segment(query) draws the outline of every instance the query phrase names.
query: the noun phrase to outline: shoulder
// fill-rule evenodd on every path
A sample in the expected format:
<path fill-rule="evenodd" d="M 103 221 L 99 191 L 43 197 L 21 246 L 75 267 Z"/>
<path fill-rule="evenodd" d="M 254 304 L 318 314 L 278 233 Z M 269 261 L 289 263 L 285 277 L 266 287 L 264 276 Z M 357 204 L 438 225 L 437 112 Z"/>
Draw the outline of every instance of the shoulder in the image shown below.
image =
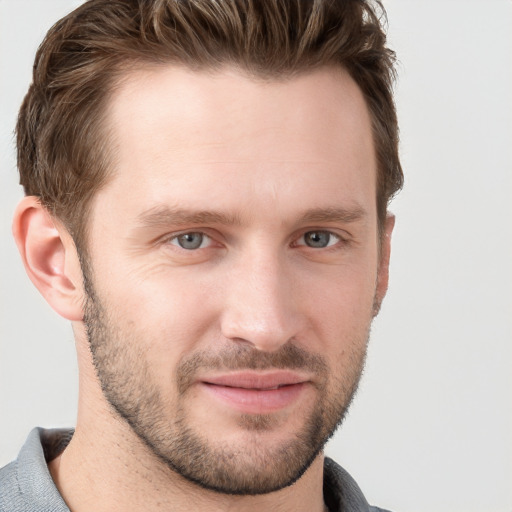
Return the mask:
<path fill-rule="evenodd" d="M 69 512 L 51 478 L 46 461 L 51 459 L 47 457 L 57 448 L 61 448 L 65 441 L 72 435 L 72 431 L 47 430 L 36 428 L 29 435 L 16 460 L 0 469 L 0 512 Z M 59 442 L 55 441 L 57 437 Z"/>
<path fill-rule="evenodd" d="M 336 512 L 340 511 L 347 512 L 390 512 L 387 510 L 369 505 L 363 493 L 358 485 L 348 472 L 331 459 L 325 456 L 324 463 L 324 498 L 331 512 Z"/>
<path fill-rule="evenodd" d="M 14 461 L 0 469 L 0 512 L 8 512 L 21 511 L 25 510 L 22 493 L 21 493 L 17 477 L 17 461 Z"/>

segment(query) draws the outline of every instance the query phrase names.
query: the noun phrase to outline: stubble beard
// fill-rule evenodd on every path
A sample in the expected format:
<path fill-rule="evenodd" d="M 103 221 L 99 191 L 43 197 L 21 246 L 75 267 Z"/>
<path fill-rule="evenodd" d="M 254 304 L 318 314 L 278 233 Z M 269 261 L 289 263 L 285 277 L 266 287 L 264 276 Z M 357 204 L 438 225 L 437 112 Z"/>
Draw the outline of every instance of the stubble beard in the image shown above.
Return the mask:
<path fill-rule="evenodd" d="M 291 343 L 286 344 L 278 352 L 268 353 L 237 345 L 214 355 L 204 352 L 196 353 L 180 362 L 176 371 L 177 400 L 169 407 L 170 400 L 162 396 L 157 385 L 153 380 L 151 369 L 143 350 L 143 339 L 132 330 L 122 333 L 93 289 L 90 277 L 84 271 L 84 279 L 87 296 L 84 319 L 94 366 L 105 398 L 116 416 L 122 418 L 153 455 L 166 466 L 186 479 L 204 488 L 225 494 L 238 495 L 254 495 L 270 493 L 291 485 L 301 477 L 322 450 L 325 444 L 341 424 L 356 391 L 364 366 L 369 327 L 363 340 L 354 340 L 349 349 L 349 367 L 342 370 L 341 375 L 333 375 L 323 357 L 307 352 Z M 241 414 L 237 425 L 245 433 L 243 446 L 237 446 L 229 440 L 215 443 L 208 439 L 207 432 L 191 427 L 185 405 L 196 371 L 204 368 L 229 370 L 286 368 L 310 371 L 318 377 L 316 388 L 318 398 L 301 427 L 279 446 L 265 446 L 265 436 L 275 427 L 275 417 L 271 414 Z"/>

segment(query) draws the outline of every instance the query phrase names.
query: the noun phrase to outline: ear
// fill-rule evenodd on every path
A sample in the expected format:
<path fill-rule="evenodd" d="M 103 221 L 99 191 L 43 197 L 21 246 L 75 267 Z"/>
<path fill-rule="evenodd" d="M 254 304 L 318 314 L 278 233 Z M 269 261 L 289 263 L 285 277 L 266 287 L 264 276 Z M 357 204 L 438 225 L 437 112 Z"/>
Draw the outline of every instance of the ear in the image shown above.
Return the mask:
<path fill-rule="evenodd" d="M 384 224 L 380 242 L 380 249 L 376 291 L 374 303 L 374 317 L 378 314 L 383 300 L 387 292 L 389 277 L 389 267 L 391 247 L 391 239 L 392 233 L 395 223 L 395 215 L 388 213 Z"/>
<path fill-rule="evenodd" d="M 65 227 L 49 214 L 47 210 L 42 206 L 38 198 L 33 196 L 26 196 L 20 202 L 15 211 L 13 222 L 13 234 L 26 271 L 30 279 L 52 308 L 63 317 L 72 321 L 80 321 L 83 317 L 82 305 L 84 297 L 80 264 L 74 242 Z"/>

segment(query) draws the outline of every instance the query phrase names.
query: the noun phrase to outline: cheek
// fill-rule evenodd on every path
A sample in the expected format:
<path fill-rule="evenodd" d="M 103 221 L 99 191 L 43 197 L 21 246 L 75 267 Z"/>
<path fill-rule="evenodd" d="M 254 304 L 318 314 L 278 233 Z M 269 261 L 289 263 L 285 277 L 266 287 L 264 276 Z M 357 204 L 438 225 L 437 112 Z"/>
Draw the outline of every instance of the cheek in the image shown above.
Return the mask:
<path fill-rule="evenodd" d="M 321 353 L 329 361 L 332 390 L 336 393 L 340 392 L 345 396 L 349 395 L 353 386 L 357 384 L 364 361 L 371 323 L 373 318 L 373 307 L 375 291 L 375 282 L 362 275 L 361 278 L 332 287 L 328 289 L 321 300 L 317 302 L 314 330 L 320 334 Z"/>
<path fill-rule="evenodd" d="M 315 309 L 318 315 L 328 318 L 335 322 L 340 321 L 351 323 L 353 321 L 357 323 L 368 317 L 371 312 L 376 289 L 377 270 L 375 265 L 368 265 L 364 267 L 347 266 L 335 269 L 331 272 L 324 275 L 319 279 L 313 278 L 303 281 L 309 285 L 304 287 L 303 292 L 305 297 L 309 297 L 311 308 Z"/>
<path fill-rule="evenodd" d="M 170 268 L 163 268 L 147 270 L 139 268 L 129 268 L 105 277 L 105 282 L 114 283 L 105 292 L 114 308 L 118 304 L 120 313 L 127 319 L 131 319 L 141 324 L 149 324 L 156 328 L 174 325 L 178 328 L 182 328 L 187 324 L 196 324 L 194 318 L 205 312 L 210 294 L 210 284 L 206 278 L 190 269 Z"/>
<path fill-rule="evenodd" d="M 211 330 L 215 328 L 215 316 L 209 295 L 207 284 L 176 273 L 161 273 L 150 276 L 133 273 L 124 273 L 125 278 L 111 273 L 100 282 L 109 282 L 110 286 L 102 290 L 101 295 L 109 310 L 111 325 L 115 326 L 121 337 L 130 341 L 144 357 L 148 363 L 155 379 L 166 379 L 182 357 L 196 348 Z"/>
<path fill-rule="evenodd" d="M 316 282 L 314 288 L 310 287 L 307 295 L 309 303 L 311 329 L 322 341 L 322 351 L 332 356 L 334 361 L 343 359 L 351 353 L 366 345 L 369 329 L 373 316 L 373 309 L 376 285 L 376 270 L 366 270 L 342 269 L 328 279 Z"/>

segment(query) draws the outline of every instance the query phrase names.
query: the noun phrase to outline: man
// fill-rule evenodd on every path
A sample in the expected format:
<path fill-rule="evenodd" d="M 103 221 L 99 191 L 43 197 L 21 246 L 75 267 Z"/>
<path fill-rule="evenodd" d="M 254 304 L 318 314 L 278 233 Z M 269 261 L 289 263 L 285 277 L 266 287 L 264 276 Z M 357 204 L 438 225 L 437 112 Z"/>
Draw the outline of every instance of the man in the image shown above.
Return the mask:
<path fill-rule="evenodd" d="M 36 56 L 33 82 L 21 108 L 17 128 L 19 169 L 26 196 L 16 209 L 13 230 L 28 275 L 51 306 L 72 323 L 77 347 L 81 391 L 75 432 L 34 429 L 16 461 L 1 470 L 0 511 L 261 510 L 348 511 L 373 510 L 349 474 L 322 454 L 323 446 L 341 422 L 355 392 L 362 371 L 371 321 L 378 312 L 387 288 L 390 241 L 394 220 L 386 206 L 402 183 L 395 112 L 391 94 L 393 55 L 387 48 L 375 5 L 358 0 L 318 1 L 153 0 L 91 0 L 52 27 Z"/>

